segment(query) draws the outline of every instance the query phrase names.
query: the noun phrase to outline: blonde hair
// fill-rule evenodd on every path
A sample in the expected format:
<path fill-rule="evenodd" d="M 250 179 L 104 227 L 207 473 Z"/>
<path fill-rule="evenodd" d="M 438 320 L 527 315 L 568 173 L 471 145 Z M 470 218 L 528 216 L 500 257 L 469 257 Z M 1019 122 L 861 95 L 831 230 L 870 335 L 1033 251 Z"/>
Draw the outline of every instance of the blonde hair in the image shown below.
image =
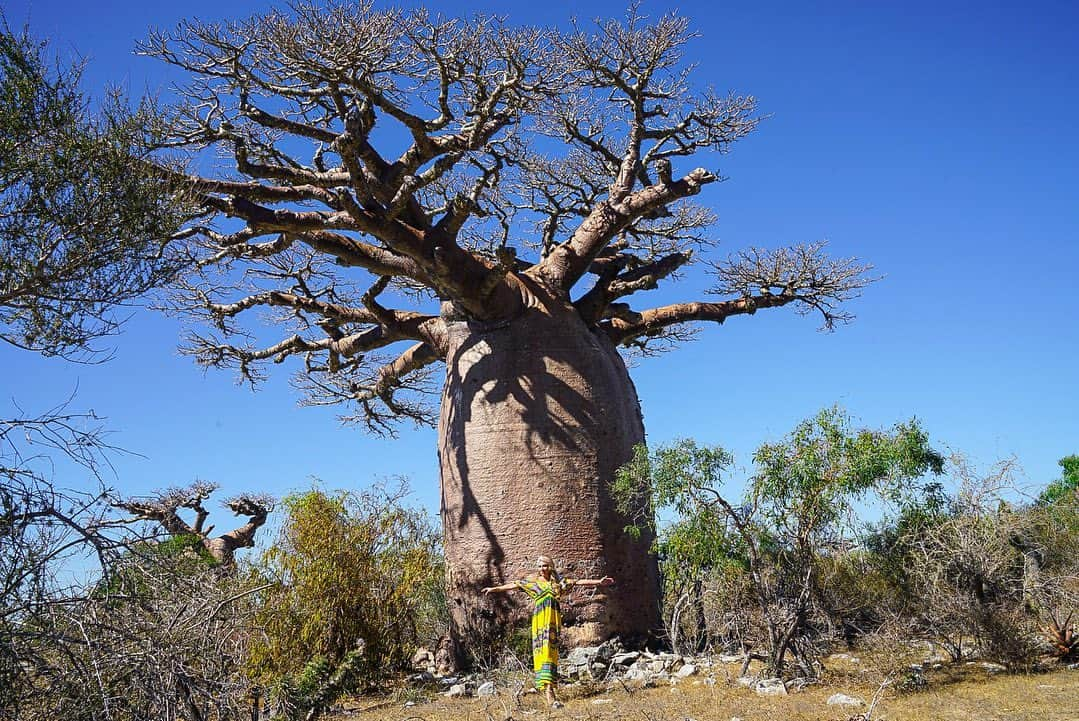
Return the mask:
<path fill-rule="evenodd" d="M 552 576 L 557 584 L 562 585 L 563 579 L 561 575 L 557 570 L 553 559 L 547 555 L 542 554 L 537 557 L 537 561 L 545 560 L 550 565 Z"/>

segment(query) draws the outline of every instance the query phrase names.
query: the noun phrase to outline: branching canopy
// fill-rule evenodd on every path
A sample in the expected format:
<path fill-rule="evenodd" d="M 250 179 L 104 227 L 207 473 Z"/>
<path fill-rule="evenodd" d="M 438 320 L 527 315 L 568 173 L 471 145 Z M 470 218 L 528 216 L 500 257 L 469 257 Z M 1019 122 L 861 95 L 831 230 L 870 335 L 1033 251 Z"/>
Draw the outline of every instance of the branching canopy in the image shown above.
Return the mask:
<path fill-rule="evenodd" d="M 235 549 L 253 547 L 256 530 L 266 523 L 268 514 L 272 511 L 274 502 L 271 497 L 259 494 L 243 494 L 226 499 L 223 504 L 237 516 L 248 516 L 247 523 L 215 537 L 211 536 L 215 527 L 205 525 L 210 513 L 203 503 L 217 488 L 216 484 L 203 481 L 196 481 L 188 486 L 170 488 L 147 498 L 131 498 L 113 505 L 136 515 L 136 519 L 156 522 L 171 536 L 191 536 L 196 538 L 214 558 L 226 564 L 232 564 Z M 194 512 L 194 520 L 189 522 L 180 514 L 184 509 Z"/>
<path fill-rule="evenodd" d="M 820 244 L 771 252 L 754 250 L 712 266 L 718 300 L 636 310 L 626 299 L 676 277 L 708 248 L 712 213 L 690 200 L 720 176 L 688 162 L 697 153 L 722 153 L 758 126 L 754 97 L 693 90 L 682 50 L 693 35 L 686 19 L 667 15 L 650 24 L 633 9 L 627 17 L 565 32 L 507 25 L 499 18 L 442 19 L 422 11 L 375 8 L 370 1 L 306 3 L 226 25 L 186 22 L 173 31 L 153 33 L 139 50 L 186 71 L 190 77 L 160 150 L 189 154 L 188 172 L 159 171 L 194 191 L 206 214 L 176 237 L 186 243 L 199 270 L 187 278 L 172 307 L 205 319 L 217 332 L 194 335 L 187 349 L 206 365 L 236 367 L 248 380 L 257 380 L 265 363 L 301 355 L 306 365 L 299 381 L 313 403 L 354 402 L 358 418 L 375 430 L 389 430 L 394 418 L 430 419 L 419 392 L 429 389 L 427 368 L 445 357 L 447 318 L 494 322 L 512 319 L 537 291 L 575 308 L 585 322 L 624 347 L 683 336 L 687 324 L 793 303 L 822 313 L 827 327 L 848 317 L 835 307 L 869 282 L 859 262 L 824 258 Z M 267 339 L 265 329 L 245 332 L 237 319 L 266 311 L 284 335 Z M 382 297 L 408 301 L 409 308 L 390 307 Z"/>

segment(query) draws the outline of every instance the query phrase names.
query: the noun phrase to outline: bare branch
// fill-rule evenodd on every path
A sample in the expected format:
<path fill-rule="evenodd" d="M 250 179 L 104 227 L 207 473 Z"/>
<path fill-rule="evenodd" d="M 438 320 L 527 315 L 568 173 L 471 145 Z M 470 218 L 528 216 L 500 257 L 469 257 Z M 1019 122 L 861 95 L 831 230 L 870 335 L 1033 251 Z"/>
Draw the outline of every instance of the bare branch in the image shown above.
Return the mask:
<path fill-rule="evenodd" d="M 762 308 L 778 307 L 793 303 L 797 304 L 801 313 L 820 312 L 824 319 L 823 329 L 831 330 L 836 322 L 848 322 L 852 316 L 836 309 L 837 304 L 858 296 L 859 291 L 875 279 L 867 275 L 872 266 L 859 264 L 853 259 L 830 259 L 823 255 L 823 242 L 772 251 L 748 250 L 724 263 L 712 266 L 719 280 L 711 292 L 726 295 L 737 294 L 740 298 L 713 303 L 695 302 L 673 304 L 641 312 L 639 321 L 628 322 L 616 317 L 607 322 L 607 328 L 615 342 L 621 343 L 662 332 L 666 327 L 692 321 L 708 321 L 721 323 L 732 315 L 751 314 Z"/>
<path fill-rule="evenodd" d="M 341 416 L 343 421 L 362 423 L 369 431 L 378 435 L 396 435 L 395 425 L 403 419 L 409 419 L 418 425 L 434 425 L 436 413 L 418 397 L 430 392 L 428 367 L 443 358 L 441 352 L 425 342 L 412 346 L 397 357 L 374 367 L 355 365 L 335 371 L 328 368 L 298 376 L 295 383 L 307 393 L 303 405 L 323 405 L 356 404 L 361 414 Z"/>
<path fill-rule="evenodd" d="M 849 322 L 854 316 L 837 309 L 838 304 L 858 297 L 861 290 L 877 279 L 869 275 L 872 265 L 859 263 L 855 258 L 829 259 L 824 253 L 826 242 L 811 243 L 769 251 L 753 248 L 742 251 L 725 262 L 712 264 L 717 282 L 711 293 L 719 295 L 737 295 L 748 297 L 757 294 L 766 297 L 778 296 L 796 302 L 800 313 L 807 314 L 817 310 L 823 318 L 823 329 L 832 330 L 835 324 Z"/>
<path fill-rule="evenodd" d="M 592 262 L 609 242 L 636 220 L 673 202 L 699 193 L 703 185 L 714 182 L 719 178 L 700 167 L 679 180 L 667 185 L 653 185 L 628 195 L 620 202 L 613 204 L 607 201 L 600 202 L 569 239 L 554 250 L 539 266 L 536 271 L 540 278 L 553 286 L 568 290 L 588 269 Z"/>

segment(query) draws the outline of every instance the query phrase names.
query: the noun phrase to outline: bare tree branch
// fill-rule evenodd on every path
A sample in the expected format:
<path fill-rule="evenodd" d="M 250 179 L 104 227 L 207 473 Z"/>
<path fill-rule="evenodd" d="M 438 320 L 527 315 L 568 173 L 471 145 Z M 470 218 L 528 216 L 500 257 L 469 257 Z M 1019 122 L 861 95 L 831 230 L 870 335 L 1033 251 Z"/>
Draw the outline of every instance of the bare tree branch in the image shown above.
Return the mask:
<path fill-rule="evenodd" d="M 723 177 L 695 157 L 726 152 L 760 123 L 753 96 L 692 89 L 684 50 L 696 36 L 685 19 L 670 14 L 651 21 L 632 7 L 625 18 L 559 31 L 508 25 L 498 18 L 443 19 L 421 10 L 377 9 L 370 0 L 303 1 L 289 8 L 226 24 L 187 22 L 170 32 L 154 32 L 139 50 L 183 70 L 189 79 L 158 136 L 161 152 L 199 158 L 197 174 L 164 162 L 159 174 L 194 193 L 203 215 L 172 237 L 195 270 L 179 281 L 170 308 L 209 322 L 216 333 L 196 332 L 187 348 L 202 364 L 237 368 L 245 380 L 258 381 L 265 365 L 299 358 L 312 381 L 299 383 L 314 403 L 358 403 L 380 428 L 390 409 L 417 420 L 426 412 L 388 395 L 377 373 L 373 353 L 399 341 L 412 341 L 441 355 L 447 327 L 433 316 L 434 302 L 447 301 L 463 321 L 508 322 L 529 308 L 537 291 L 574 306 L 587 326 L 600 326 L 621 343 L 649 353 L 692 337 L 687 321 L 711 320 L 790 303 L 822 312 L 827 327 L 847 317 L 837 307 L 863 285 L 851 264 L 784 257 L 784 275 L 771 277 L 763 254 L 713 266 L 724 300 L 637 312 L 623 300 L 673 279 L 710 249 L 714 214 L 690 199 Z M 403 361 L 387 374 L 407 391 L 428 387 L 425 363 Z M 264 311 L 283 332 L 269 339 L 246 321 Z M 574 298 L 573 288 L 588 274 L 596 283 Z M 390 310 L 404 298 L 414 310 Z"/>
<path fill-rule="evenodd" d="M 667 327 L 692 321 L 709 321 L 721 323 L 732 315 L 751 314 L 762 308 L 778 307 L 793 303 L 797 304 L 801 313 L 820 312 L 826 329 L 831 330 L 837 322 L 848 322 L 853 316 L 837 309 L 838 303 L 857 297 L 862 289 L 874 280 L 867 275 L 872 266 L 857 263 L 854 259 L 829 259 L 823 255 L 823 242 L 809 245 L 768 251 L 750 249 L 727 261 L 713 266 L 718 281 L 711 292 L 724 295 L 738 294 L 739 298 L 715 303 L 693 302 L 673 304 L 640 312 L 638 319 L 628 320 L 614 318 L 607 322 L 608 331 L 616 342 L 624 343 L 633 339 L 660 333 Z"/>

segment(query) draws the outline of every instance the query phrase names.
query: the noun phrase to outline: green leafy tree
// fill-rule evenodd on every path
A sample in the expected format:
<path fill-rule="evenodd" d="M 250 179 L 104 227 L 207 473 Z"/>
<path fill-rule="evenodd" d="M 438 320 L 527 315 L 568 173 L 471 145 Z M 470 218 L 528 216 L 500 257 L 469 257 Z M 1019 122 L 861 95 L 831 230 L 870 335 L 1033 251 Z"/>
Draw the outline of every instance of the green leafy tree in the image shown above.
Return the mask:
<path fill-rule="evenodd" d="M 632 521 L 625 529 L 631 536 L 640 537 L 646 529 L 655 539 L 651 551 L 659 557 L 663 587 L 665 623 L 673 646 L 680 651 L 685 644 L 701 650 L 707 643 L 704 590 L 705 580 L 719 567 L 728 563 L 738 563 L 741 558 L 738 536 L 728 532 L 725 521 L 714 506 L 718 496 L 715 489 L 734 460 L 723 448 L 699 446 L 694 440 L 682 440 L 671 445 L 658 448 L 651 452 L 643 445 L 636 446 L 631 461 L 619 469 L 612 484 L 612 493 L 621 511 Z M 674 519 L 663 528 L 657 528 L 656 518 L 672 513 Z M 690 633 L 694 636 L 692 643 L 683 643 L 683 636 Z M 684 629 L 687 610 L 691 617 L 689 628 Z"/>
<path fill-rule="evenodd" d="M 888 431 L 854 429 L 848 415 L 833 407 L 800 424 L 782 442 L 762 445 L 753 456 L 757 468 L 740 501 L 734 501 L 717 487 L 732 458 L 721 448 L 701 448 L 690 440 L 649 453 L 639 448 L 633 462 L 621 468 L 612 490 L 627 511 L 636 503 L 647 509 L 674 511 L 678 520 L 666 538 L 678 541 L 663 550 L 681 555 L 678 564 L 696 570 L 731 559 L 743 561 L 754 603 L 764 625 L 767 666 L 772 673 L 781 673 L 791 651 L 805 675 L 816 673 L 810 621 L 820 559 L 845 547 L 856 513 L 855 504 L 871 494 L 890 499 L 900 498 L 914 479 L 943 470 L 943 457 L 929 446 L 926 434 L 915 420 L 897 425 Z M 701 557 L 691 541 L 695 534 L 703 540 L 702 547 L 717 554 L 710 559 Z M 636 517 L 634 525 L 650 522 L 647 512 Z"/>
<path fill-rule="evenodd" d="M 1062 470 L 1062 474 L 1060 478 L 1052 482 L 1039 496 L 1039 502 L 1046 505 L 1055 503 L 1063 499 L 1074 499 L 1079 492 L 1079 455 L 1073 454 L 1060 459 L 1058 463 Z"/>
<path fill-rule="evenodd" d="M 156 120 L 151 103 L 132 110 L 119 92 L 110 92 L 96 108 L 80 90 L 82 65 L 47 60 L 47 45 L 25 31 L 14 33 L 0 15 L 0 340 L 41 353 L 76 359 L 96 358 L 92 342 L 116 332 L 123 317 L 117 311 L 173 276 L 183 260 L 168 250 L 168 241 L 189 213 L 177 189 L 144 162 L 155 137 Z"/>

